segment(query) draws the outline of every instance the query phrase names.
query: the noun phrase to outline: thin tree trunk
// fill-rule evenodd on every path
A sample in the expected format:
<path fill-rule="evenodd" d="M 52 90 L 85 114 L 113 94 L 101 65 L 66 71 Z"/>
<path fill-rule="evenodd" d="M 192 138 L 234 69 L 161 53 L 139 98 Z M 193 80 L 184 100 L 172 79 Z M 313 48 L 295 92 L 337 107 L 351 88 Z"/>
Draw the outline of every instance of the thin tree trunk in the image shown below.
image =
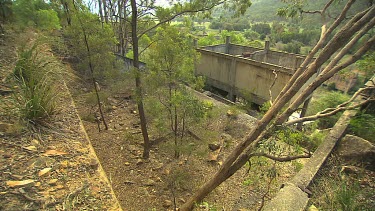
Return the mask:
<path fill-rule="evenodd" d="M 304 103 L 302 108 L 301 113 L 299 118 L 301 118 L 305 117 L 308 107 L 309 104 L 311 100 L 311 97 L 307 99 Z M 303 122 L 299 123 L 297 125 L 297 130 L 302 131 Z"/>
<path fill-rule="evenodd" d="M 80 24 L 83 33 L 84 39 L 84 41 L 88 55 L 89 63 L 89 68 L 91 73 L 93 86 L 94 86 L 96 96 L 98 104 L 99 111 L 104 125 L 105 125 L 105 129 L 108 130 L 108 126 L 104 117 L 104 112 L 103 114 L 102 107 L 100 97 L 98 91 L 97 82 L 94 75 L 94 68 L 92 64 L 91 57 L 91 53 L 89 45 L 87 36 L 86 31 L 83 25 L 82 21 L 79 16 L 79 13 L 78 16 L 78 20 Z M 74 6 L 77 12 L 79 12 L 75 4 L 74 5 Z M 100 132 L 100 127 L 99 130 Z"/>
<path fill-rule="evenodd" d="M 133 53 L 134 58 L 133 59 L 133 65 L 135 69 L 135 78 L 137 94 L 137 104 L 140 117 L 142 136 L 143 134 L 144 143 L 143 159 L 149 159 L 150 143 L 148 135 L 146 119 L 144 109 L 143 101 L 141 77 L 139 66 L 138 40 L 137 33 L 137 11 L 136 0 L 131 0 L 132 14 L 132 19 L 131 23 L 132 29 Z"/>
<path fill-rule="evenodd" d="M 104 19 L 107 24 L 109 22 L 108 9 L 106 0 L 103 0 L 103 5 L 104 15 Z M 102 0 L 98 0 L 100 1 Z"/>
<path fill-rule="evenodd" d="M 100 19 L 102 24 L 104 23 L 103 10 L 102 4 L 102 0 L 98 0 L 99 12 Z"/>

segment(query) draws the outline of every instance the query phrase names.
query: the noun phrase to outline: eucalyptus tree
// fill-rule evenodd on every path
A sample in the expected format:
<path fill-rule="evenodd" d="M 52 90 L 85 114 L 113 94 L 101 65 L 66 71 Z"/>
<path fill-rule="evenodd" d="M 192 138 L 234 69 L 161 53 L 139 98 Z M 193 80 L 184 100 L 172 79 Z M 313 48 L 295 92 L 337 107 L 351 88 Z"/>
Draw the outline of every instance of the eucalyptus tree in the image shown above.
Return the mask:
<path fill-rule="evenodd" d="M 177 27 L 166 25 L 157 29 L 157 34 L 152 38 L 156 41 L 150 47 L 147 62 L 149 74 L 148 75 L 148 86 L 151 89 L 150 94 L 157 99 L 156 102 L 160 103 L 162 108 L 154 112 L 164 124 L 158 124 L 171 129 L 174 137 L 175 151 L 175 158 L 180 157 L 180 149 L 188 128 L 191 124 L 199 122 L 204 116 L 204 105 L 191 93 L 191 89 L 187 88 L 186 85 L 192 87 L 203 88 L 203 78 L 194 76 L 195 62 L 198 58 L 198 54 L 193 47 L 193 40 L 188 35 L 188 31 L 180 31 Z M 167 120 L 162 116 L 168 116 Z M 160 106 L 152 106 L 157 108 Z"/>
<path fill-rule="evenodd" d="M 298 158 L 299 156 L 276 157 L 269 154 L 261 153 L 257 150 L 261 144 L 265 142 L 267 138 L 271 136 L 274 131 L 281 127 L 307 120 L 315 119 L 319 116 L 306 117 L 292 122 L 288 121 L 288 117 L 299 108 L 304 101 L 308 99 L 313 92 L 317 88 L 336 73 L 360 59 L 375 43 L 375 35 L 365 36 L 375 26 L 375 6 L 372 1 L 368 1 L 368 6 L 354 12 L 352 6 L 357 2 L 354 0 L 346 0 L 344 6 L 340 13 L 331 19 L 327 13 L 331 7 L 336 7 L 338 1 L 334 0 L 327 0 L 325 6 L 320 10 L 313 11 L 305 10 L 304 4 L 305 0 L 282 0 L 290 4 L 286 7 L 279 11 L 279 14 L 293 16 L 307 14 L 321 15 L 322 20 L 321 35 L 319 40 L 278 96 L 271 104 L 270 108 L 262 118 L 258 120 L 256 124 L 229 155 L 226 158 L 219 170 L 192 195 L 181 208 L 180 210 L 184 211 L 193 209 L 195 203 L 200 201 L 219 185 L 230 177 L 248 161 L 252 157 L 261 155 L 274 160 L 284 161 Z M 349 101 L 336 108 L 327 110 L 324 114 L 334 114 L 341 110 L 360 106 L 363 103 L 352 106 L 348 106 L 349 102 L 352 102 L 356 95 Z M 306 86 L 298 96 L 297 93 L 305 84 Z M 351 49 L 353 54 L 343 58 L 348 54 Z M 375 100 L 373 96 L 365 101 Z M 356 4 L 363 4 L 364 1 L 360 1 Z M 320 67 L 322 69 L 317 75 L 317 72 Z M 327 66 L 322 67 L 325 62 Z"/>
<path fill-rule="evenodd" d="M 141 37 L 151 32 L 161 25 L 168 23 L 178 16 L 200 13 L 209 13 L 212 8 L 222 4 L 240 13 L 244 13 L 251 4 L 250 0 L 216 0 L 202 1 L 198 0 L 186 1 L 173 1 L 170 7 L 165 8 L 155 5 L 155 0 L 147 1 L 142 1 L 130 0 L 130 2 L 124 2 L 123 6 L 126 8 L 130 5 L 131 10 L 129 19 L 125 17 L 125 20 L 128 20 L 131 26 L 131 41 L 133 52 L 133 64 L 135 76 L 137 100 L 137 104 L 140 118 L 142 132 L 144 143 L 143 158 L 147 159 L 149 156 L 150 144 L 147 127 L 146 118 L 144 110 L 142 84 L 140 70 L 139 56 L 141 52 L 139 50 L 139 41 Z"/>

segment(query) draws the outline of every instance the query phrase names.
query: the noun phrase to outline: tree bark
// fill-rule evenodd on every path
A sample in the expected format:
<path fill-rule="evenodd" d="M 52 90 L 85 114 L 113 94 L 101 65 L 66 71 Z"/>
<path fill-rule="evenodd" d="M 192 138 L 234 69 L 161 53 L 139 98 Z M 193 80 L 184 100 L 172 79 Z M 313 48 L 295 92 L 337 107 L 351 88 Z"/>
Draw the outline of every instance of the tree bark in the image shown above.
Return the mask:
<path fill-rule="evenodd" d="M 101 20 L 102 25 L 104 23 L 103 10 L 102 4 L 102 0 L 98 0 L 99 11 L 99 15 Z"/>
<path fill-rule="evenodd" d="M 140 70 L 139 67 L 139 54 L 138 47 L 137 26 L 137 18 L 138 14 L 137 9 L 136 0 L 131 0 L 132 14 L 132 19 L 131 23 L 132 29 L 133 54 L 133 65 L 135 73 L 135 77 L 137 96 L 137 104 L 140 117 L 142 136 L 143 134 L 144 143 L 143 159 L 147 159 L 149 158 L 150 144 L 147 128 L 146 118 L 144 110 L 143 99 L 142 87 Z"/>
<path fill-rule="evenodd" d="M 105 130 L 108 130 L 108 126 L 106 122 L 102 108 L 102 106 L 99 94 L 98 92 L 99 92 L 96 79 L 95 80 L 94 72 L 94 68 L 92 64 L 90 47 L 88 42 L 88 38 L 83 24 L 81 19 L 80 18 L 78 13 L 78 20 L 80 24 L 82 31 L 87 52 L 88 56 L 89 64 L 89 68 L 91 73 L 93 86 L 94 86 L 96 97 L 98 105 L 99 113 L 100 111 L 101 118 L 105 127 Z M 73 2 L 74 6 L 77 12 L 79 12 L 79 11 L 76 6 L 74 0 Z M 99 128 L 99 133 L 100 131 L 100 126 Z"/>

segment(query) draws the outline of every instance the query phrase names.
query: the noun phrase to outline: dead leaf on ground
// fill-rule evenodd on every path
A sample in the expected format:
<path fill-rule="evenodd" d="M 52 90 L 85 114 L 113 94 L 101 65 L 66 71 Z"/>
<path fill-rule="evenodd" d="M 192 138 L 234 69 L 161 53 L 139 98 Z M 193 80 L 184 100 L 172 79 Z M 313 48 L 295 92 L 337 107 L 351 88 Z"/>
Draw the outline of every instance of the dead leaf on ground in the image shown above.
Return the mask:
<path fill-rule="evenodd" d="M 35 182 L 35 180 L 28 179 L 30 180 L 15 181 L 6 181 L 7 186 L 11 187 L 24 186 Z"/>
<path fill-rule="evenodd" d="M 55 150 L 51 149 L 53 150 L 48 150 L 41 155 L 46 156 L 55 156 L 64 155 L 68 154 L 68 153 L 56 150 Z"/>
<path fill-rule="evenodd" d="M 41 170 L 40 170 L 38 174 L 38 176 L 42 176 L 46 174 L 47 173 L 53 169 L 51 168 L 45 168 Z"/>
<path fill-rule="evenodd" d="M 30 151 L 37 151 L 37 148 L 35 146 L 31 145 L 31 146 L 24 147 L 24 149 L 26 149 Z"/>

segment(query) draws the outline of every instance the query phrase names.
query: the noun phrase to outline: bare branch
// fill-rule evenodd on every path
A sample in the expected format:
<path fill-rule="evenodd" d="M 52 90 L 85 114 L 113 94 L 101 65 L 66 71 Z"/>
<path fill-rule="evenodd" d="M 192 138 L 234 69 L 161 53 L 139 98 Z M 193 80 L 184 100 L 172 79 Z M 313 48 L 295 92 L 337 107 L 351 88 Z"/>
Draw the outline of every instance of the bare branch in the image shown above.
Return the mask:
<path fill-rule="evenodd" d="M 262 156 L 270 159 L 275 161 L 282 162 L 286 162 L 298 159 L 305 158 L 310 158 L 311 156 L 311 154 L 301 155 L 291 156 L 279 157 L 275 156 L 265 153 L 254 153 L 250 155 L 252 156 L 250 157 L 257 156 Z"/>
<path fill-rule="evenodd" d="M 298 123 L 308 121 L 312 121 L 321 118 L 331 116 L 341 111 L 346 110 L 351 110 L 359 107 L 371 101 L 375 101 L 375 99 L 370 99 L 348 107 L 339 107 L 335 109 L 331 108 L 327 109 L 323 111 L 319 112 L 315 115 L 310 116 L 292 120 L 287 122 L 284 124 L 285 126 L 292 125 Z M 329 111 L 331 112 L 328 112 Z M 326 113 L 327 112 L 329 113 Z"/>
<path fill-rule="evenodd" d="M 270 100 L 271 106 L 273 102 L 272 97 L 272 91 L 271 90 L 275 83 L 278 77 L 278 75 L 275 69 L 274 71 L 273 69 L 274 79 L 272 83 L 269 88 L 269 90 Z"/>
<path fill-rule="evenodd" d="M 160 26 L 161 25 L 166 23 L 174 19 L 175 18 L 184 14 L 200 12 L 209 10 L 216 6 L 217 6 L 224 3 L 224 1 L 222 1 L 215 4 L 211 5 L 208 7 L 198 8 L 200 9 L 185 10 L 177 13 L 171 16 L 164 20 L 160 20 L 160 22 L 142 32 L 138 35 L 138 39 L 139 38 L 148 32 Z"/>

